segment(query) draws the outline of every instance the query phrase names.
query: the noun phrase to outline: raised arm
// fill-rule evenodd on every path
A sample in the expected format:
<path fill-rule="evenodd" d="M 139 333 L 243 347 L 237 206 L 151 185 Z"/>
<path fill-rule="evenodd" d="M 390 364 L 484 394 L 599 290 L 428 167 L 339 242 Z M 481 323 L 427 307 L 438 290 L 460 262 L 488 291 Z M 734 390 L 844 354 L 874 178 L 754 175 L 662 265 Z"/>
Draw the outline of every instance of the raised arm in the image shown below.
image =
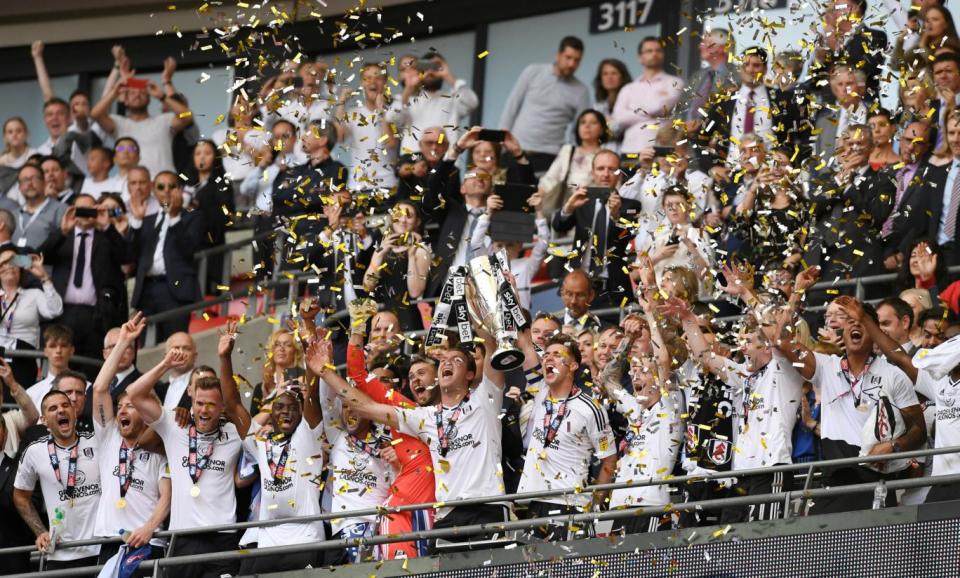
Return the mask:
<path fill-rule="evenodd" d="M 43 54 L 44 48 L 44 43 L 39 40 L 32 42 L 31 51 L 38 82 L 43 96 L 43 102 L 46 103 L 55 97 L 53 90 L 52 85 L 45 63 Z"/>
<path fill-rule="evenodd" d="M 144 314 L 138 311 L 133 317 L 121 327 L 119 338 L 98 373 L 93 385 L 93 417 L 101 427 L 106 427 L 114 419 L 114 406 L 110 391 L 110 385 L 117 373 L 120 360 L 127 348 L 138 339 L 146 325 Z"/>
<path fill-rule="evenodd" d="M 326 382 L 328 386 L 334 389 L 343 402 L 361 417 L 393 427 L 398 427 L 398 420 L 394 407 L 384 404 L 375 402 L 365 393 L 351 385 L 336 372 L 335 367 L 332 363 L 332 344 L 327 339 L 317 339 L 308 348 L 306 358 L 307 363 L 313 372 Z"/>
<path fill-rule="evenodd" d="M 171 121 L 171 128 L 175 133 L 186 128 L 191 125 L 194 121 L 191 111 L 187 105 L 177 99 L 171 98 L 176 92 L 172 81 L 173 75 L 176 70 L 177 63 L 174 57 L 167 57 L 164 61 L 164 66 L 161 76 L 162 84 L 162 88 L 157 95 L 169 108 L 174 115 Z M 151 82 L 150 89 L 152 94 L 154 85 Z"/>
<path fill-rule="evenodd" d="M 151 394 L 154 386 L 170 368 L 182 362 L 186 355 L 179 350 L 171 349 L 160 362 L 130 385 L 126 391 L 130 398 L 131 403 L 135 406 L 146 423 L 151 424 L 156 422 L 163 416 L 163 408 L 158 398 Z"/>
<path fill-rule="evenodd" d="M 869 315 L 867 315 L 861 303 L 852 297 L 844 295 L 839 297 L 834 301 L 850 319 L 861 324 L 874 342 L 888 360 L 902 370 L 908 376 L 912 383 L 917 384 L 918 371 L 912 363 L 912 357 L 906 354 L 900 344 L 887 335 Z"/>
<path fill-rule="evenodd" d="M 93 107 L 90 112 L 90 117 L 98 123 L 106 133 L 113 135 L 116 130 L 116 125 L 110 117 L 110 109 L 117 97 L 120 89 L 130 77 L 121 72 L 121 79 L 111 86 L 106 88 L 101 98 Z"/>
<path fill-rule="evenodd" d="M 250 428 L 251 417 L 249 411 L 244 407 L 237 383 L 237 378 L 234 374 L 232 363 L 232 353 L 237 334 L 238 321 L 232 319 L 220 333 L 218 344 L 218 354 L 220 361 L 220 378 L 221 390 L 224 400 L 227 416 L 239 432 L 246 433 Z"/>
<path fill-rule="evenodd" d="M 10 391 L 11 395 L 19 407 L 22 414 L 22 421 L 24 429 L 29 425 L 36 424 L 39 419 L 39 412 L 29 395 L 27 395 L 24 389 L 16 380 L 12 369 L 4 359 L 0 357 L 0 379 L 7 387 Z"/>
<path fill-rule="evenodd" d="M 684 337 L 692 353 L 704 368 L 710 371 L 722 379 L 726 377 L 726 358 L 716 353 L 706 340 L 699 326 L 698 320 L 691 308 L 689 303 L 679 298 L 670 298 L 660 309 L 666 315 L 673 315 L 682 321 Z"/>
<path fill-rule="evenodd" d="M 618 346 L 609 362 L 602 370 L 597 383 L 604 391 L 609 398 L 616 400 L 624 388 L 620 382 L 623 367 L 627 359 L 632 345 L 642 332 L 643 322 L 633 316 L 624 320 L 623 326 L 625 335 Z"/>

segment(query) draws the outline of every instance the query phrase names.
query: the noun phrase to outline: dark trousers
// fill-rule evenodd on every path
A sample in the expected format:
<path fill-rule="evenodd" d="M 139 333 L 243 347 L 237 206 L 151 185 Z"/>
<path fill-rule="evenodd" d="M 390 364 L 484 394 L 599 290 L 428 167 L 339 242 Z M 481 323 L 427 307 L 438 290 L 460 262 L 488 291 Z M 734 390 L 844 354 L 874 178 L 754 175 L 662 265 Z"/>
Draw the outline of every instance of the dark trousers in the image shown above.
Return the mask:
<path fill-rule="evenodd" d="M 584 512 L 581 508 L 560 504 L 537 501 L 533 501 L 528 504 L 528 518 L 550 518 L 556 516 L 556 520 L 544 525 L 531 529 L 530 533 L 536 537 L 549 541 L 563 541 L 575 538 L 585 538 L 592 534 L 592 525 L 581 523 L 571 523 L 567 521 L 566 517 Z"/>
<path fill-rule="evenodd" d="M 714 481 L 698 481 L 683 485 L 684 503 L 706 501 L 726 497 L 728 491 Z M 703 510 L 688 510 L 680 513 L 680 523 L 683 528 L 688 528 L 719 524 L 720 514 L 719 510 Z"/>
<path fill-rule="evenodd" d="M 100 314 L 94 306 L 64 303 L 63 313 L 56 322 L 71 328 L 74 336 L 73 341 L 76 355 L 90 357 L 94 359 L 102 359 L 104 338 L 106 334 Z M 77 366 L 87 377 L 89 381 L 94 381 L 100 368 L 94 366 L 84 365 Z"/>
<path fill-rule="evenodd" d="M 762 520 L 774 520 L 783 516 L 783 501 L 777 502 L 751 504 L 747 506 L 730 507 L 722 509 L 720 523 L 725 524 L 741 523 Z M 756 496 L 780 492 L 784 491 L 785 472 L 777 472 L 772 474 L 751 476 L 742 479 L 728 491 L 728 497 Z"/>
<path fill-rule="evenodd" d="M 950 485 L 942 485 L 932 486 L 929 491 L 925 500 L 925 503 L 933 503 L 960 500 L 960 485 L 952 484 Z"/>
<path fill-rule="evenodd" d="M 271 279 L 273 273 L 274 265 L 275 235 L 271 235 L 266 239 L 256 241 L 254 247 L 255 268 L 256 278 L 259 280 Z M 257 235 L 274 229 L 274 221 L 272 216 L 268 215 L 256 215 L 254 218 L 254 234 Z"/>
<path fill-rule="evenodd" d="M 649 514 L 651 515 L 631 516 L 613 520 L 613 524 L 611 528 L 611 534 L 615 533 L 628 534 L 648 533 L 671 530 L 671 518 L 670 514 Z"/>
<path fill-rule="evenodd" d="M 239 537 L 236 533 L 212 533 L 196 534 L 182 537 L 178 536 L 174 542 L 173 557 L 180 556 L 194 555 L 236 550 Z M 239 566 L 239 560 L 227 560 L 172 567 L 167 573 L 167 578 L 219 578 L 222 574 L 233 575 L 237 573 Z"/>
<path fill-rule="evenodd" d="M 509 521 L 509 512 L 506 506 L 490 504 L 466 506 L 455 507 L 446 516 L 434 522 L 434 529 L 444 529 L 481 524 L 495 524 Z M 495 530 L 487 534 L 480 534 L 460 537 L 456 536 L 444 538 L 447 542 L 467 542 L 473 540 L 489 539 L 496 536 L 500 533 Z M 431 554 L 436 552 L 435 545 L 431 544 Z"/>
<path fill-rule="evenodd" d="M 12 360 L 9 364 L 13 372 L 14 376 L 19 384 L 34 384 L 38 379 L 38 367 L 37 360 L 32 358 L 11 358 Z M 21 340 L 17 340 L 16 350 L 21 351 L 36 351 L 35 347 L 26 342 Z M 24 385 L 25 388 L 30 386 Z"/>
<path fill-rule="evenodd" d="M 318 551 L 292 554 L 265 556 L 244 559 L 239 568 L 239 575 L 244 576 L 274 572 L 298 570 L 309 568 L 318 568 L 323 566 L 323 551 Z"/>
<path fill-rule="evenodd" d="M 77 568 L 98 566 L 98 556 L 92 556 L 68 561 L 59 561 L 45 560 L 43 568 L 44 571 Z"/>
<path fill-rule="evenodd" d="M 834 496 L 821 496 L 815 499 L 809 511 L 809 515 L 846 512 L 871 509 L 873 505 L 873 490 L 858 493 Z M 822 483 L 823 487 L 833 487 L 858 484 L 876 481 L 882 478 L 882 475 L 866 468 L 858 466 L 853 468 L 842 468 L 824 472 Z M 884 507 L 896 507 L 896 491 L 888 490 Z"/>
<path fill-rule="evenodd" d="M 148 316 L 165 312 L 190 303 L 178 300 L 171 292 L 168 280 L 164 275 L 157 277 L 147 277 L 144 281 L 144 286 L 140 302 L 140 309 Z M 191 314 L 187 313 L 157 324 L 157 342 L 161 343 L 171 335 L 178 332 L 188 332 Z"/>

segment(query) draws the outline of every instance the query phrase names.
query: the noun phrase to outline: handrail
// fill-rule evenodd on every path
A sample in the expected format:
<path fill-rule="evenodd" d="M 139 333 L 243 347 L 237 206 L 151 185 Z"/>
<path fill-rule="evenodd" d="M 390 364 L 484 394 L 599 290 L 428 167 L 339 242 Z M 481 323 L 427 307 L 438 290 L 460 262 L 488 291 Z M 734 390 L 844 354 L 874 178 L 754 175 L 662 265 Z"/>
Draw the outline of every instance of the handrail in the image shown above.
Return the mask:
<path fill-rule="evenodd" d="M 688 483 L 746 477 L 784 472 L 857 465 L 888 460 L 921 457 L 960 452 L 960 445 L 941 448 L 931 448 L 880 455 L 862 456 L 793 464 L 788 464 L 706 474 L 643 478 L 626 482 L 588 485 L 578 490 L 569 488 L 518 493 L 396 506 L 381 506 L 348 511 L 327 512 L 308 516 L 260 520 L 156 532 L 154 536 L 160 538 L 216 532 L 231 531 L 295 523 L 300 524 L 325 520 L 386 514 L 419 510 L 509 502 L 522 502 L 569 495 L 662 485 L 679 485 Z M 61 544 L 59 548 L 77 547 L 119 542 L 120 537 L 110 537 L 74 541 Z M 31 545 L 0 549 L 0 555 L 32 552 L 36 547 Z"/>
<path fill-rule="evenodd" d="M 9 349 L 4 352 L 4 357 L 31 359 L 36 359 L 45 360 L 46 356 L 42 350 L 19 350 Z M 69 362 L 84 365 L 88 365 L 96 367 L 100 367 L 104 364 L 104 359 L 98 359 L 84 356 L 74 355 L 69 358 Z M 24 385 L 27 387 L 34 384 Z"/>
<path fill-rule="evenodd" d="M 205 258 L 221 254 L 230 252 L 234 250 L 244 248 L 252 242 L 267 239 L 276 234 L 276 231 L 268 230 L 253 235 L 244 239 L 221 244 L 194 252 L 194 260 L 199 261 Z"/>
<path fill-rule="evenodd" d="M 567 525 L 578 525 L 638 516 L 660 514 L 666 511 L 699 511 L 788 501 L 795 497 L 807 500 L 822 497 L 848 495 L 871 491 L 882 485 L 890 491 L 921 487 L 928 487 L 960 483 L 960 474 L 875 482 L 795 491 L 783 491 L 757 495 L 729 497 L 656 506 L 636 507 L 575 514 L 557 515 L 520 520 L 485 524 L 478 524 L 397 534 L 379 535 L 366 538 L 333 540 L 260 548 L 232 550 L 143 561 L 140 567 L 145 570 L 216 561 L 223 561 L 307 552 L 330 550 L 362 545 L 369 546 L 418 540 L 473 536 L 495 532 L 502 533 L 532 529 L 561 522 Z M 11 578 L 29 578 L 37 576 L 55 578 L 96 574 L 102 566 L 91 566 L 82 569 L 78 568 L 11 575 Z"/>

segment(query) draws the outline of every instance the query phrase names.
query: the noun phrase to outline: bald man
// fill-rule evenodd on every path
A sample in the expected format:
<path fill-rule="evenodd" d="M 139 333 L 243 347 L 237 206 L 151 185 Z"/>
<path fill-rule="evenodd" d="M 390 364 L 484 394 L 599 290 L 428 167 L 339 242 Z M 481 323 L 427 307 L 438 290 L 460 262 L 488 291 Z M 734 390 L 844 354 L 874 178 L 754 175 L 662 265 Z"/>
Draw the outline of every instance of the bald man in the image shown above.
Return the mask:
<path fill-rule="evenodd" d="M 165 341 L 165 351 L 178 350 L 185 354 L 181 362 L 171 367 L 169 372 L 170 376 L 168 382 L 157 384 L 156 389 L 157 395 L 162 401 L 164 410 L 169 410 L 179 407 L 190 408 L 191 403 L 188 387 L 192 373 L 196 363 L 197 355 L 196 344 L 190 335 L 184 332 L 176 332 Z"/>
<path fill-rule="evenodd" d="M 105 360 L 109 357 L 115 347 L 119 346 L 125 348 L 118 362 L 117 371 L 111 382 L 109 392 L 115 405 L 120 396 L 128 386 L 138 379 L 142 374 L 135 366 L 137 351 L 136 342 L 118 345 L 120 334 L 120 328 L 116 327 L 109 330 L 104 338 L 102 355 Z M 92 416 L 93 402 L 93 395 L 87 395 L 84 408 L 83 415 Z"/>

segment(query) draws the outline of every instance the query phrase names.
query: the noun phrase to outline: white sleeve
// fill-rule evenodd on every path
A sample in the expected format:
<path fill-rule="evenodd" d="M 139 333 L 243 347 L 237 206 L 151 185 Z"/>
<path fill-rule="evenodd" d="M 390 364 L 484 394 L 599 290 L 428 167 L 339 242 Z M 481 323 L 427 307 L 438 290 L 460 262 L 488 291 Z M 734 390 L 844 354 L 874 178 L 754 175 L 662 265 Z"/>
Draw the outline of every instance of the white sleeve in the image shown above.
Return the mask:
<path fill-rule="evenodd" d="M 893 379 L 888 391 L 894 403 L 899 409 L 903 409 L 914 406 L 919 404 L 915 389 L 906 374 L 897 368 L 890 367 L 894 370 Z"/>
<path fill-rule="evenodd" d="M 34 491 L 39 477 L 34 464 L 30 457 L 29 447 L 23 457 L 19 465 L 14 485 L 15 488 L 24 491 Z"/>
<path fill-rule="evenodd" d="M 936 401 L 937 387 L 937 381 L 926 371 L 922 370 L 918 370 L 917 375 L 917 380 L 914 388 L 916 392 L 924 396 L 928 399 L 935 402 Z"/>
<path fill-rule="evenodd" d="M 61 297 L 56 290 L 52 281 L 49 280 L 42 284 L 42 294 L 38 296 L 37 301 L 38 310 L 41 317 L 48 320 L 58 317 L 63 313 L 63 302 Z"/>
<path fill-rule="evenodd" d="M 487 232 L 489 228 L 491 217 L 488 213 L 484 213 L 477 218 L 477 223 L 472 235 L 469 246 L 471 252 L 478 254 L 485 253 Z"/>
<path fill-rule="evenodd" d="M 535 222 L 537 229 L 537 242 L 532 249 L 530 257 L 526 260 L 525 265 L 528 274 L 528 278 L 531 282 L 539 270 L 548 250 L 551 236 L 549 224 L 546 218 L 541 219 L 537 218 Z"/>
<path fill-rule="evenodd" d="M 589 420 L 592 429 L 591 436 L 594 451 L 599 459 L 603 459 L 612 455 L 617 455 L 617 444 L 612 432 L 606 409 L 591 399 L 587 403 L 592 403 L 599 411 L 595 418 Z"/>
<path fill-rule="evenodd" d="M 240 193 L 246 196 L 255 196 L 258 192 L 260 181 L 263 179 L 264 171 L 261 167 L 257 166 L 246 175 L 240 185 Z"/>
<path fill-rule="evenodd" d="M 396 407 L 394 409 L 397 415 L 398 429 L 405 434 L 417 437 L 422 441 L 429 444 L 433 438 L 430 432 L 431 425 L 430 421 L 433 417 L 431 408 L 404 408 Z"/>
<path fill-rule="evenodd" d="M 160 417 L 155 422 L 146 424 L 150 427 L 162 438 L 165 438 L 173 429 L 178 427 L 175 421 L 173 412 L 168 410 L 163 410 Z"/>

